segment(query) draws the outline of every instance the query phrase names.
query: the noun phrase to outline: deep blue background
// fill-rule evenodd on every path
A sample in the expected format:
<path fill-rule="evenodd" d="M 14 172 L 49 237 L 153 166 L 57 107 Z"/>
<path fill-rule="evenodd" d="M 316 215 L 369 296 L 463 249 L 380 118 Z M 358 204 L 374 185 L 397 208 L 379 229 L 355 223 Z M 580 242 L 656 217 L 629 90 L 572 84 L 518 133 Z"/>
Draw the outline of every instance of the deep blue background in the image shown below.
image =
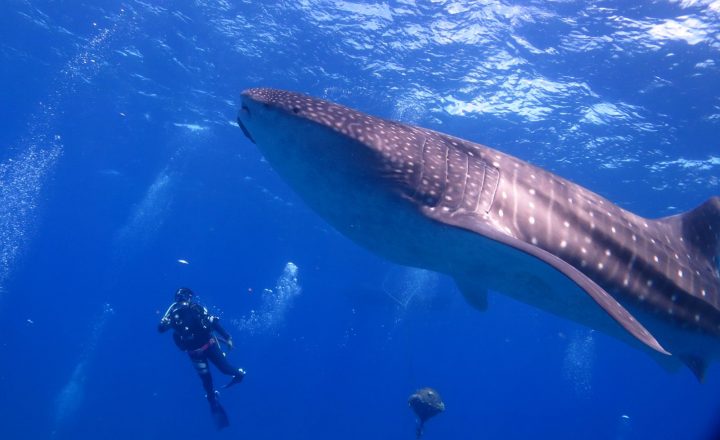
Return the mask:
<path fill-rule="evenodd" d="M 717 64 L 719 18 L 706 1 L 684 8 L 673 2 L 654 2 L 632 7 L 622 2 L 515 3 L 394 1 L 389 3 L 315 2 L 168 2 L 155 6 L 142 2 L 27 2 L 11 0 L 0 18 L 0 336 L 0 438 L 7 439 L 315 438 L 378 439 L 414 438 L 414 421 L 405 399 L 420 386 L 434 386 L 444 397 L 448 411 L 427 424 L 427 439 L 480 438 L 707 439 L 720 413 L 720 368 L 713 364 L 703 385 L 685 370 L 669 375 L 644 355 L 614 340 L 494 294 L 486 313 L 468 307 L 449 279 L 394 266 L 353 245 L 310 211 L 275 174 L 233 123 L 240 90 L 254 86 L 282 87 L 332 99 L 371 113 L 415 123 L 500 148 L 576 181 L 644 216 L 662 216 L 688 209 L 719 192 L 720 77 Z M 198 379 L 186 357 L 154 329 L 177 286 L 188 285 L 220 313 L 237 342 L 231 357 L 250 372 L 245 383 L 221 395 L 233 425 L 219 434 L 214 431 Z M 262 306 L 262 289 L 273 288 L 288 261 L 298 264 L 301 293 L 276 310 L 268 327 L 252 332 L 235 324 Z M 406 298 L 416 292 L 405 308 L 387 294 Z"/>

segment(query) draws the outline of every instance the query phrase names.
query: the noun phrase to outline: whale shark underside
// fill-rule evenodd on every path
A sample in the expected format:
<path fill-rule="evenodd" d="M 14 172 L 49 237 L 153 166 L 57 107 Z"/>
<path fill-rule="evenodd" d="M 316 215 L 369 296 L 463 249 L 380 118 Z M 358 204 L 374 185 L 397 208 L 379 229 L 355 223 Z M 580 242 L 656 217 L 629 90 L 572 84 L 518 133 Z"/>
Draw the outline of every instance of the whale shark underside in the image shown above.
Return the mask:
<path fill-rule="evenodd" d="M 709 362 L 720 354 L 720 277 L 719 273 L 720 233 L 720 198 L 714 197 L 687 213 L 659 219 L 646 219 L 623 209 L 603 197 L 561 177 L 497 150 L 428 129 L 374 117 L 344 106 L 297 93 L 271 89 L 251 89 L 243 92 L 238 122 L 245 135 L 258 146 L 271 165 L 313 210 L 349 239 L 396 263 L 438 271 L 454 278 L 467 301 L 480 310 L 486 309 L 488 289 L 614 336 L 644 350 L 668 368 L 684 363 L 701 380 Z"/>

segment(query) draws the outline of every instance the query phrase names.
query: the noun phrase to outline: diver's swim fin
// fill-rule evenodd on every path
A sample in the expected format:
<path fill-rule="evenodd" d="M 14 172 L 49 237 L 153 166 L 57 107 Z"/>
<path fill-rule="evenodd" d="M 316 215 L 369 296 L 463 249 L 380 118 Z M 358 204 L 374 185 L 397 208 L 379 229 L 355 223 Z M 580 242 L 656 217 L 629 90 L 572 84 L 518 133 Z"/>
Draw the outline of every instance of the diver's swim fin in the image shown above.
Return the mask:
<path fill-rule="evenodd" d="M 224 409 L 219 402 L 217 397 L 219 393 L 216 391 L 213 399 L 208 399 L 210 406 L 212 416 L 218 430 L 220 430 L 229 426 L 229 420 L 227 414 Z"/>
<path fill-rule="evenodd" d="M 228 388 L 241 382 L 246 374 L 244 370 L 242 368 L 238 370 L 238 374 L 235 375 L 228 383 L 223 386 L 223 388 Z"/>

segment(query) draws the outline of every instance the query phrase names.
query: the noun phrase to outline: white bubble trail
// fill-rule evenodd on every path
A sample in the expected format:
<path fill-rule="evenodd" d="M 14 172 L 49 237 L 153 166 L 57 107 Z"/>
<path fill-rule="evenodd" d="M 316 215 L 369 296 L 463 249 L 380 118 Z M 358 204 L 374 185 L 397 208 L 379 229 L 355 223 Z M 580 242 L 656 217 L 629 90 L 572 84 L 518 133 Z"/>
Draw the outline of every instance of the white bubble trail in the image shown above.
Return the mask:
<path fill-rule="evenodd" d="M 595 342 L 592 329 L 589 331 L 577 331 L 573 333 L 566 348 L 565 355 L 563 361 L 563 374 L 566 379 L 571 382 L 578 397 L 587 398 L 590 396 L 592 389 L 593 367 L 595 356 Z"/>
<path fill-rule="evenodd" d="M 40 194 L 49 172 L 57 161 L 61 153 L 61 146 L 58 139 L 48 142 L 44 148 L 31 145 L 23 152 L 15 157 L 8 159 L 0 164 L 0 291 L 13 266 L 27 244 L 29 232 L 32 228 Z"/>
<path fill-rule="evenodd" d="M 426 300 L 434 294 L 439 282 L 439 275 L 434 272 L 422 269 L 410 267 L 403 267 L 398 269 L 394 269 L 388 272 L 383 281 L 382 285 L 382 289 L 385 294 L 398 304 L 399 308 L 406 309 L 414 300 L 419 301 Z"/>
<path fill-rule="evenodd" d="M 256 310 L 251 310 L 250 314 L 241 318 L 232 321 L 235 326 L 241 331 L 253 334 L 270 333 L 276 331 L 282 324 L 291 307 L 294 300 L 302 291 L 298 278 L 299 274 L 299 268 L 292 262 L 288 262 L 284 268 L 282 273 L 277 280 L 274 289 L 264 289 L 262 294 L 260 307 Z"/>
<path fill-rule="evenodd" d="M 114 314 L 114 310 L 110 304 L 105 304 L 102 311 L 94 323 L 90 335 L 87 340 L 84 350 L 79 359 L 68 381 L 60 391 L 55 400 L 55 410 L 53 428 L 52 432 L 53 436 L 61 429 L 74 421 L 76 415 L 84 400 L 87 378 L 86 371 L 108 321 L 109 317 Z"/>
<path fill-rule="evenodd" d="M 0 293 L 2 293 L 4 284 L 29 242 L 36 220 L 40 197 L 44 188 L 64 149 L 61 137 L 56 131 L 56 123 L 65 101 L 73 97 L 79 84 L 90 82 L 100 71 L 110 41 L 120 28 L 129 22 L 125 19 L 126 11 L 122 9 L 112 20 L 108 27 L 102 27 L 94 23 L 95 33 L 77 53 L 68 60 L 60 70 L 47 97 L 39 103 L 36 111 L 30 115 L 25 133 L 14 146 L 5 146 L 4 151 L 14 152 L 0 161 Z"/>

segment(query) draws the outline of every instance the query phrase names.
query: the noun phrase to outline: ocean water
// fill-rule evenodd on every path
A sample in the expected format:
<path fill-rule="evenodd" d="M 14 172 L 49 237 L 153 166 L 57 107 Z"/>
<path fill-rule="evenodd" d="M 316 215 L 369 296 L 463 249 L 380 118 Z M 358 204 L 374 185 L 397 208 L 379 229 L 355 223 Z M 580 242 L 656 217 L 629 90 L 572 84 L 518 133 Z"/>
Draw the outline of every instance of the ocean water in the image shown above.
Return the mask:
<path fill-rule="evenodd" d="M 498 148 L 577 182 L 642 216 L 657 217 L 683 212 L 720 193 L 720 4 L 717 0 L 598 1 L 340 0 L 62 2 L 7 0 L 0 18 L 0 343 L 0 438 L 5 439 L 341 439 L 414 439 L 415 422 L 406 400 L 418 387 L 434 386 L 444 398 L 447 411 L 426 423 L 425 439 L 711 439 L 720 419 L 720 366 L 713 364 L 701 385 L 686 368 L 669 374 L 643 354 L 607 336 L 492 293 L 486 313 L 470 308 L 447 276 L 395 265 L 353 244 L 313 213 L 271 169 L 235 124 L 241 89 L 258 86 L 285 88 L 332 100 L 373 114 L 427 127 Z M 156 324 L 178 286 L 192 287 L 235 337 L 236 347 L 228 356 L 249 372 L 244 383 L 220 394 L 232 426 L 216 432 L 192 366 L 167 335 L 157 335 Z"/>

